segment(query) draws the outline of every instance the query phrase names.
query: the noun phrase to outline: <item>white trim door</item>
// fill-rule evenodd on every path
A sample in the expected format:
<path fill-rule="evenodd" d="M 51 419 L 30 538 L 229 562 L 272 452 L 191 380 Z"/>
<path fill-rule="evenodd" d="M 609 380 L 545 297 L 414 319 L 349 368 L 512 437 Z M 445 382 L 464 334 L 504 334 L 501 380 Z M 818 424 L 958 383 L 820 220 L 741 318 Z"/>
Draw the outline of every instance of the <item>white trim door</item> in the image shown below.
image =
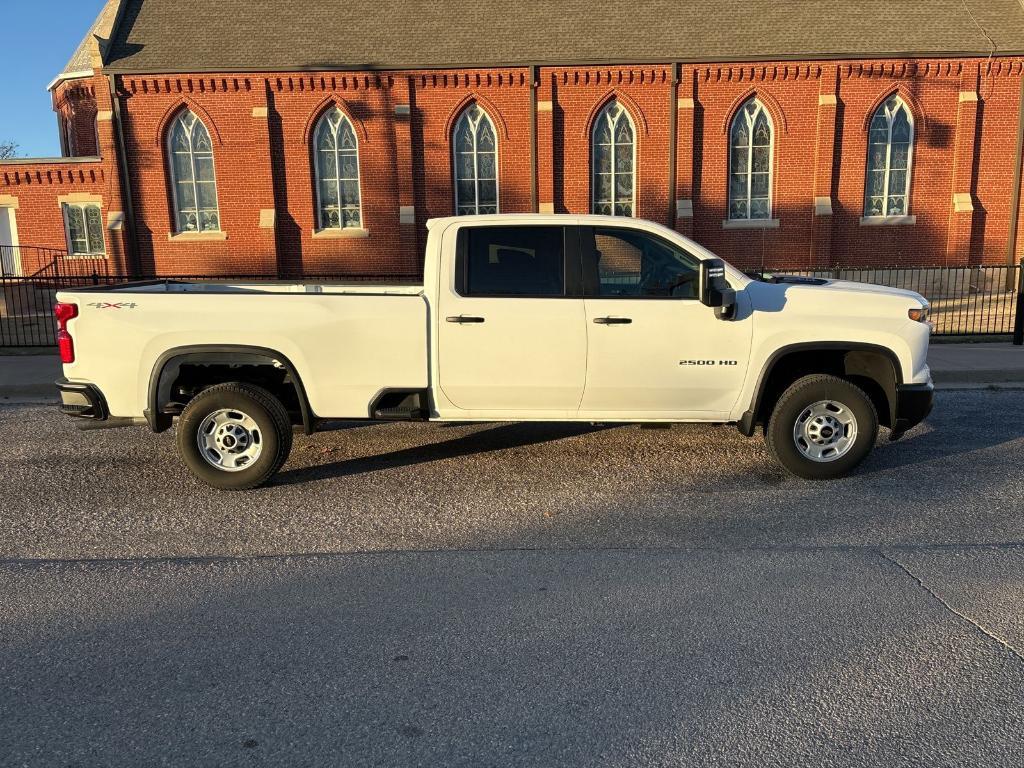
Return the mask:
<path fill-rule="evenodd" d="M 0 206 L 0 260 L 0 276 L 21 276 L 21 262 L 16 217 L 16 208 L 9 206 Z"/>

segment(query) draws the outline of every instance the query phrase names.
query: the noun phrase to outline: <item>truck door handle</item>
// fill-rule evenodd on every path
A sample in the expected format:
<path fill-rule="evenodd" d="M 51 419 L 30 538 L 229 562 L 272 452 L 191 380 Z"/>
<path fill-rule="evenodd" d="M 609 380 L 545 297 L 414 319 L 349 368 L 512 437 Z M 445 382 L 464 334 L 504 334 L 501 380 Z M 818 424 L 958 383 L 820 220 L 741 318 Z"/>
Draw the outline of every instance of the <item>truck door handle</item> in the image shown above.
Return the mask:
<path fill-rule="evenodd" d="M 632 318 L 618 317 L 612 317 L 598 317 L 593 319 L 593 322 L 597 324 L 609 325 L 624 324 L 632 324 Z"/>
<path fill-rule="evenodd" d="M 446 321 L 450 323 L 457 323 L 461 324 L 470 323 L 485 323 L 485 317 L 472 316 L 460 315 L 458 316 L 447 316 Z"/>

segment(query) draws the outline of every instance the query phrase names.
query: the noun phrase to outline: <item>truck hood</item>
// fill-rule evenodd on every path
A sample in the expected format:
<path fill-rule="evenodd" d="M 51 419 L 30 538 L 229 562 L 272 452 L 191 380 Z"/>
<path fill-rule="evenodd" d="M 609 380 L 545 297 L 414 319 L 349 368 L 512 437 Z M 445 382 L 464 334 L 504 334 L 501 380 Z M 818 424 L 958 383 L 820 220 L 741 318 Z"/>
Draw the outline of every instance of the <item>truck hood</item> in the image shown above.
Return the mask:
<path fill-rule="evenodd" d="M 927 303 L 923 296 L 916 292 L 909 290 L 873 284 L 838 280 L 828 280 L 821 288 L 857 293 L 868 293 L 876 295 L 887 295 Z"/>
<path fill-rule="evenodd" d="M 775 312 L 784 309 L 793 320 L 800 317 L 819 318 L 830 316 L 844 316 L 850 318 L 890 318 L 906 320 L 906 309 L 925 306 L 927 302 L 920 294 L 908 290 L 877 285 L 837 280 L 783 279 L 776 282 L 763 282 L 755 281 L 748 283 L 746 290 L 751 299 L 751 306 L 754 311 Z"/>
<path fill-rule="evenodd" d="M 809 278 L 795 276 L 777 275 L 778 282 L 767 282 L 783 291 L 797 289 L 801 292 L 808 291 L 823 295 L 840 292 L 844 294 L 869 294 L 873 296 L 882 296 L 902 299 L 913 302 L 928 303 L 921 294 L 910 290 L 874 284 L 840 280 Z"/>

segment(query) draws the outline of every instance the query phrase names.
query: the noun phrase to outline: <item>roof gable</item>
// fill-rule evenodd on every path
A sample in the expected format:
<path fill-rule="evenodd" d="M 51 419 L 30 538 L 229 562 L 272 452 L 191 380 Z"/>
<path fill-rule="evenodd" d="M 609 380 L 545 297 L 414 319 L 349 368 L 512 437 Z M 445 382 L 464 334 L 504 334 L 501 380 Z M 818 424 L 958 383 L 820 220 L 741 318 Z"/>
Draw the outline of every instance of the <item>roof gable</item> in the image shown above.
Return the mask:
<path fill-rule="evenodd" d="M 92 45 L 94 37 L 98 37 L 102 40 L 109 39 L 121 0 L 105 0 L 102 9 L 60 74 L 57 79 L 64 79 L 67 75 L 92 71 Z"/>

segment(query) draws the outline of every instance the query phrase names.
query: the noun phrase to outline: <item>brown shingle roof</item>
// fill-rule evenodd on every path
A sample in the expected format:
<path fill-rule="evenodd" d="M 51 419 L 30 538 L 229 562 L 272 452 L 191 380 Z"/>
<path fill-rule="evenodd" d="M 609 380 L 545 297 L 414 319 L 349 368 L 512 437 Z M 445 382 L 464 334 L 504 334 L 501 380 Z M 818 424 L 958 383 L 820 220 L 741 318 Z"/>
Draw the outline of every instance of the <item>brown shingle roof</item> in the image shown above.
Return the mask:
<path fill-rule="evenodd" d="M 618 2 L 587 0 L 522 0 L 513 3 L 477 0 L 124 0 L 126 7 L 105 60 L 113 71 L 160 72 L 446 67 L 530 64 L 764 60 L 782 58 L 845 58 L 902 55 L 934 56 L 1024 52 L 1024 8 L 1018 0 L 726 0 L 713 3 L 690 0 L 641 0 Z"/>

